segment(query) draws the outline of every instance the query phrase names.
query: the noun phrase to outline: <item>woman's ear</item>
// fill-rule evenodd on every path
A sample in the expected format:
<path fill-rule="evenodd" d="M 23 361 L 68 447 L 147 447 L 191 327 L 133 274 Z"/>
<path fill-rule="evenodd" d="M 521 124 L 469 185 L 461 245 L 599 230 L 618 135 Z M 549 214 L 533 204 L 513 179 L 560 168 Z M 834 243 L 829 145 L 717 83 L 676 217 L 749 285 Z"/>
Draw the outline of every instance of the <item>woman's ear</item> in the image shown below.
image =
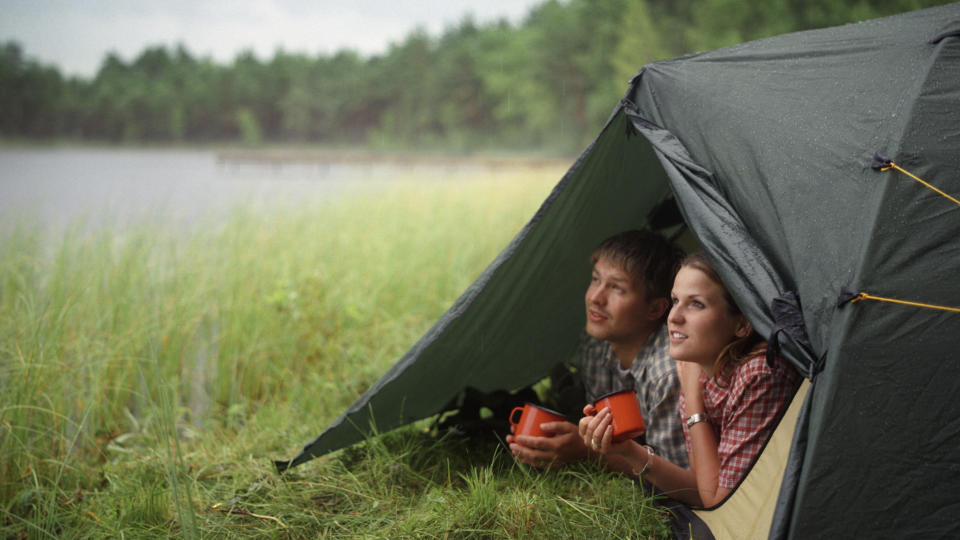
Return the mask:
<path fill-rule="evenodd" d="M 740 321 L 736 327 L 735 334 L 737 338 L 744 338 L 748 336 L 752 333 L 753 329 L 751 323 L 747 321 L 745 317 L 741 316 Z"/>

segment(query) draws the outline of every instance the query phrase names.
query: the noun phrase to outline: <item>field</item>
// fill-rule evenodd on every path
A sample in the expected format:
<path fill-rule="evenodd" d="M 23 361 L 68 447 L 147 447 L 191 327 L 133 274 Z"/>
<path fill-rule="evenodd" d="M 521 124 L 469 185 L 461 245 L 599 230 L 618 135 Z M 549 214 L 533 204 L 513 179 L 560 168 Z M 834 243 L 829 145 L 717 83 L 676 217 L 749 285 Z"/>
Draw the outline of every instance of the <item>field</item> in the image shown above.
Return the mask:
<path fill-rule="evenodd" d="M 278 211 L 252 202 L 238 205 L 226 220 L 174 231 L 149 218 L 134 226 L 82 228 L 54 239 L 30 222 L 2 223 L 0 238 L 0 537 L 9 538 L 340 538 L 541 538 L 664 537 L 669 534 L 662 516 L 639 487 L 590 463 L 546 473 L 519 466 L 500 447 L 430 436 L 423 421 L 318 459 L 279 476 L 271 460 L 292 457 L 383 373 L 426 330 L 526 222 L 564 171 L 548 167 L 451 181 L 402 179 L 381 190 L 347 194 Z"/>

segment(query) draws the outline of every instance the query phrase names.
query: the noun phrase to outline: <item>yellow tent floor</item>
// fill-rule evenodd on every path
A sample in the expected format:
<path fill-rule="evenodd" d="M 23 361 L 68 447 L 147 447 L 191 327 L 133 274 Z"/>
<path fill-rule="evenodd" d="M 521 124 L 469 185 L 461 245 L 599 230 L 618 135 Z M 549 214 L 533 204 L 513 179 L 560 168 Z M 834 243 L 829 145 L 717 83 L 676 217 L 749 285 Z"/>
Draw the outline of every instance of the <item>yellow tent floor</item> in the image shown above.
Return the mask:
<path fill-rule="evenodd" d="M 706 524 L 717 540 L 733 540 L 762 539 L 768 538 L 775 508 L 788 458 L 799 413 L 810 386 L 809 381 L 805 379 L 760 456 L 740 486 L 717 508 L 710 510 L 694 510 L 695 514 Z"/>

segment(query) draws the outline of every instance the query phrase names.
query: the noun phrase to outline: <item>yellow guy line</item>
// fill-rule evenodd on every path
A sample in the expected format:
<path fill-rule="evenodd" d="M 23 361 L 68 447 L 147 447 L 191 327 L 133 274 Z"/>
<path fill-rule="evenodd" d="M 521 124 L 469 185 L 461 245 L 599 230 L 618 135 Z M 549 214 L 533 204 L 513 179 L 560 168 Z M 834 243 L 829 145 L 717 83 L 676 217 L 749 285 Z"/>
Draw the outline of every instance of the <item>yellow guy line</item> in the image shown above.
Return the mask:
<path fill-rule="evenodd" d="M 860 292 L 857 296 L 850 300 L 853 303 L 863 300 L 873 300 L 893 303 L 917 307 L 947 311 L 960 313 L 960 308 L 958 308 L 922 303 L 902 300 L 876 296 L 864 292 Z"/>
<path fill-rule="evenodd" d="M 960 201 L 925 181 L 914 175 L 908 171 L 898 166 L 894 162 L 890 161 L 888 166 L 884 166 L 880 170 L 885 172 L 891 169 L 894 169 L 908 176 L 958 205 L 960 205 Z"/>

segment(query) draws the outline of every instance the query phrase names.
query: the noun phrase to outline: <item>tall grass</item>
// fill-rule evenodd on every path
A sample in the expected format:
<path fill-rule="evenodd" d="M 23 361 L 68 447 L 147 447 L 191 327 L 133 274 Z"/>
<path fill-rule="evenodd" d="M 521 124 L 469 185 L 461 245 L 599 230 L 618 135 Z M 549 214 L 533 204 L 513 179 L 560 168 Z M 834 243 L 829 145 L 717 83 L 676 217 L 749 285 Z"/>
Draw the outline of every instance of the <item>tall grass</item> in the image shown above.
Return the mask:
<path fill-rule="evenodd" d="M 158 219 L 132 226 L 83 228 L 55 240 L 27 221 L 3 227 L 0 238 L 0 536 L 36 538 L 133 537 L 533 537 L 662 536 L 665 532 L 660 515 L 639 488 L 590 464 L 544 474 L 518 466 L 495 447 L 474 447 L 461 440 L 433 439 L 416 424 L 309 463 L 281 477 L 273 472 L 270 459 L 291 456 L 377 379 L 456 298 L 534 212 L 562 171 L 548 169 L 428 182 L 408 180 L 289 206 L 271 206 L 252 201 L 238 206 L 225 221 L 209 221 L 187 231 L 169 229 Z"/>

